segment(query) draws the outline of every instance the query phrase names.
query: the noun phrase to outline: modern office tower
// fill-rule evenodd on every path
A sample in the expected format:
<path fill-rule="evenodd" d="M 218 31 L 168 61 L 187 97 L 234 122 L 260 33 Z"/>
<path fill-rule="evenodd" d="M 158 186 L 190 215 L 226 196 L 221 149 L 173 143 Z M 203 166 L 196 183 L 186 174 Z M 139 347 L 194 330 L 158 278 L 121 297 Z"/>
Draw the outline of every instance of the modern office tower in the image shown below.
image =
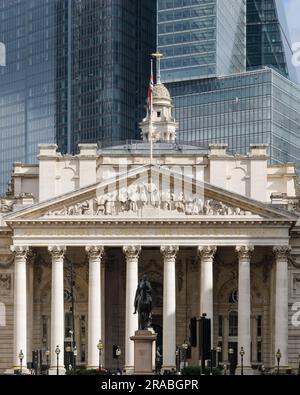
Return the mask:
<path fill-rule="evenodd" d="M 285 12 L 282 0 L 247 0 L 247 70 L 255 69 L 264 66 L 272 67 L 286 77 L 295 82 L 297 81 L 295 70 L 291 63 L 293 53 L 291 47 Z"/>
<path fill-rule="evenodd" d="M 57 45 L 59 72 L 57 82 L 62 79 L 64 85 L 62 89 L 58 89 L 58 112 L 57 139 L 59 147 L 63 152 L 75 152 L 79 143 L 93 143 L 98 142 L 102 145 L 111 145 L 117 142 L 138 138 L 140 134 L 138 127 L 138 122 L 144 114 L 144 100 L 147 94 L 150 69 L 150 54 L 156 51 L 156 2 L 144 0 L 85 0 L 59 1 L 58 18 L 58 37 L 65 45 Z M 68 109 L 66 118 L 64 110 L 66 105 Z M 66 46 L 72 49 L 66 52 Z"/>
<path fill-rule="evenodd" d="M 177 138 L 179 143 L 193 143 L 206 149 L 210 143 L 228 143 L 230 151 L 245 154 L 250 144 L 264 143 L 269 144 L 269 153 L 272 162 L 295 162 L 300 170 L 300 86 L 292 82 L 293 70 L 289 63 L 291 56 L 287 49 L 288 35 L 285 29 L 286 25 L 277 20 L 284 21 L 284 11 L 274 0 L 247 1 L 248 19 L 247 46 L 245 41 L 244 55 L 248 60 L 248 67 L 251 68 L 250 61 L 255 70 L 239 72 L 227 70 L 222 74 L 209 75 L 202 74 L 201 67 L 195 67 L 195 73 L 188 79 L 174 68 L 168 67 L 178 61 L 175 49 L 180 46 L 174 44 L 176 37 L 186 34 L 189 40 L 190 32 L 181 33 L 181 24 L 172 23 L 172 29 L 163 14 L 177 15 L 179 11 L 183 13 L 186 2 L 176 1 L 158 0 L 158 48 L 165 56 L 162 62 L 163 78 L 174 100 L 175 116 L 179 124 Z M 193 26 L 205 19 L 219 8 L 222 1 L 192 0 L 193 7 L 198 10 L 194 15 L 200 15 L 193 19 Z M 232 32 L 242 31 L 246 26 L 246 19 L 239 18 L 239 27 L 233 17 L 230 21 L 223 18 Z M 231 3 L 226 1 L 230 12 L 231 7 L 238 9 L 243 6 L 246 12 L 246 2 Z M 216 42 L 224 26 L 215 23 L 214 27 L 215 31 L 214 35 Z M 257 33 L 254 38 L 255 29 L 250 27 L 259 16 Z M 182 44 L 182 51 L 189 50 L 189 44 Z M 218 56 L 218 43 L 213 50 Z M 199 31 L 203 33 L 208 28 L 202 27 Z M 171 31 L 169 40 L 166 28 Z M 203 45 L 207 44 L 203 34 Z M 201 39 L 198 43 L 200 49 L 202 44 Z M 189 57 L 195 59 L 190 51 Z M 255 8 L 260 3 L 260 9 Z M 256 62 L 253 61 L 257 54 Z M 182 43 L 185 39 L 181 38 Z"/>
<path fill-rule="evenodd" d="M 32 1 L 23 0 L 19 1 L 5 0 L 0 3 L 0 40 L 3 50 L 6 55 L 6 60 L 0 64 L 0 193 L 5 192 L 12 167 L 12 163 L 16 161 L 32 161 L 36 156 L 38 143 L 54 142 L 56 131 L 55 125 L 56 103 L 55 91 L 56 71 L 56 17 L 55 2 L 46 0 Z"/>
<path fill-rule="evenodd" d="M 149 56 L 156 48 L 156 2 L 144 0 L 3 0 L 0 4 L 0 58 L 0 126 L 0 193 L 5 192 L 14 161 L 35 162 L 39 143 L 57 143 L 61 152 L 75 153 L 78 143 L 98 143 L 105 145 L 139 137 L 138 122 L 144 114 L 144 100 L 147 94 L 150 67 Z M 7 60 L 3 66 L 3 50 Z"/>
<path fill-rule="evenodd" d="M 246 153 L 250 144 L 269 144 L 269 152 L 272 162 L 296 162 L 300 170 L 300 87 L 270 68 L 263 69 L 219 78 L 191 81 L 186 81 L 168 84 L 174 102 L 176 118 L 179 122 L 177 137 L 179 143 L 190 143 L 206 147 L 211 143 L 221 143 L 228 144 L 231 151 L 243 154 Z"/>
<path fill-rule="evenodd" d="M 164 55 L 161 65 L 162 69 L 162 78 L 165 83 L 170 82 L 212 77 L 229 74 L 242 72 L 246 70 L 245 48 L 246 42 L 246 4 L 244 0 L 158 0 L 158 48 Z"/>

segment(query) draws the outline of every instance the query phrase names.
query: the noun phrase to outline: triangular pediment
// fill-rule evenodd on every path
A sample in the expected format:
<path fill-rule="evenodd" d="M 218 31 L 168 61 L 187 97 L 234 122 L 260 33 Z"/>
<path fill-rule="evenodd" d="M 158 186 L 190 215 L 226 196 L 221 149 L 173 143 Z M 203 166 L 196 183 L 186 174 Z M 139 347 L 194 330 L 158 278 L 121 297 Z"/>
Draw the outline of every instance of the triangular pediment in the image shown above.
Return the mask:
<path fill-rule="evenodd" d="M 286 211 L 276 209 L 268 205 L 225 190 L 187 176 L 183 178 L 180 174 L 163 167 L 147 165 L 139 167 L 120 174 L 114 177 L 81 189 L 29 207 L 7 215 L 5 219 L 8 222 L 38 220 L 50 220 L 70 219 L 74 220 L 93 219 L 153 219 L 158 218 L 162 220 L 175 219 L 173 218 L 192 220 L 204 217 L 208 219 L 223 218 L 227 220 L 236 219 L 253 219 L 294 220 L 294 215 Z"/>

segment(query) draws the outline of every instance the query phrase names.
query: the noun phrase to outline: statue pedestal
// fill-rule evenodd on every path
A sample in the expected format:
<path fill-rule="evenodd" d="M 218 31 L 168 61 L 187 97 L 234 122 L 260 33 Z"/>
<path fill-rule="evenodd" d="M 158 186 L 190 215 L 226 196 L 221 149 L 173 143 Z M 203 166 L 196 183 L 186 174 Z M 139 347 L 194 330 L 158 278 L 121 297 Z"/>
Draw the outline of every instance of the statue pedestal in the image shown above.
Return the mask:
<path fill-rule="evenodd" d="M 134 336 L 130 337 L 131 340 L 134 341 L 134 374 L 149 375 L 154 374 L 153 367 L 153 342 L 155 342 L 158 334 L 154 334 L 149 330 L 137 330 Z"/>

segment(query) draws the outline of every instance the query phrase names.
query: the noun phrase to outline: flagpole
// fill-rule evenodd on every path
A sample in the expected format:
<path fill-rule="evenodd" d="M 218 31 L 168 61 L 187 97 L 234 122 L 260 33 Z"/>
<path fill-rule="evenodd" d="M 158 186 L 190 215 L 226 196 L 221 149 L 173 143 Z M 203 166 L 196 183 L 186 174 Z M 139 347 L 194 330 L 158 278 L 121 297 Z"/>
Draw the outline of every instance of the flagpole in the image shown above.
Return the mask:
<path fill-rule="evenodd" d="M 150 145 L 150 164 L 152 164 L 153 160 L 153 133 L 152 114 L 153 110 L 152 97 L 152 91 L 151 93 L 150 120 L 149 125 Z M 160 61 L 163 56 L 160 52 L 157 51 L 151 55 L 156 61 L 157 72 L 156 75 L 156 82 L 157 84 L 161 84 L 161 76 L 160 65 Z M 151 58 L 151 74 L 153 77 L 153 61 Z"/>
<path fill-rule="evenodd" d="M 150 148 L 150 165 L 152 165 L 153 161 L 153 126 L 152 121 L 153 103 L 153 95 L 151 90 L 151 97 L 150 110 L 149 127 Z M 153 76 L 153 61 L 151 58 L 151 76 Z"/>

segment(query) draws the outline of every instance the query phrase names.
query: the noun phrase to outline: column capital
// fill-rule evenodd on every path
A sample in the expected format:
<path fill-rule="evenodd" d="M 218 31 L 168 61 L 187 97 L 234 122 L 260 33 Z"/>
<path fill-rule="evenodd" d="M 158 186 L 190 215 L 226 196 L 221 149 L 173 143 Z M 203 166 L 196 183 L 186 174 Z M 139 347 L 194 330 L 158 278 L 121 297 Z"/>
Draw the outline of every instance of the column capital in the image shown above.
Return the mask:
<path fill-rule="evenodd" d="M 274 246 L 273 248 L 273 252 L 276 257 L 276 259 L 283 259 L 288 257 L 290 253 L 291 249 L 291 247 L 289 246 Z"/>
<path fill-rule="evenodd" d="M 250 245 L 244 245 L 242 246 L 236 246 L 235 250 L 238 256 L 239 260 L 246 259 L 250 259 L 252 254 L 254 250 L 254 247 Z"/>
<path fill-rule="evenodd" d="M 217 248 L 216 246 L 200 246 L 197 251 L 200 258 L 200 259 L 205 258 L 213 259 L 214 256 L 216 252 Z"/>
<path fill-rule="evenodd" d="M 126 257 L 126 259 L 138 259 L 141 250 L 141 246 L 135 246 L 129 245 L 127 246 L 123 246 L 123 251 Z"/>
<path fill-rule="evenodd" d="M 63 258 L 66 251 L 66 247 L 64 246 L 50 246 L 49 245 L 48 250 L 51 255 L 53 259 L 61 259 Z"/>
<path fill-rule="evenodd" d="M 161 246 L 160 250 L 162 254 L 165 259 L 175 259 L 176 257 L 177 251 L 178 253 L 179 247 L 177 246 L 173 246 L 170 245 L 166 246 Z"/>
<path fill-rule="evenodd" d="M 102 260 L 102 256 L 104 252 L 104 247 L 102 246 L 87 246 L 86 245 L 85 250 L 90 260 L 91 258 L 98 259 Z"/>
<path fill-rule="evenodd" d="M 12 245 L 10 248 L 11 252 L 14 253 L 16 258 L 22 258 L 26 259 L 30 249 L 29 248 L 28 246 L 18 246 Z"/>
<path fill-rule="evenodd" d="M 29 265 L 34 265 L 37 255 L 36 251 L 35 251 L 30 248 L 29 249 L 27 256 L 27 261 Z"/>

